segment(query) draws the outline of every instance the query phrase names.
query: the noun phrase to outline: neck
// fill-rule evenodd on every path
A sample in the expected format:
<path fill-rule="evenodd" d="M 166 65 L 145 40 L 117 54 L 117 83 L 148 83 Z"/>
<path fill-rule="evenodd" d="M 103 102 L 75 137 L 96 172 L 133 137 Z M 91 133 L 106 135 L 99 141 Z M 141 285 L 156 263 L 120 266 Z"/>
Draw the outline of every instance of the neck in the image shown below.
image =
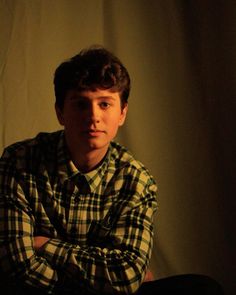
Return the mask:
<path fill-rule="evenodd" d="M 73 162 L 78 169 L 83 173 L 86 173 L 95 169 L 103 159 L 105 156 L 107 152 L 107 149 L 108 148 L 100 150 L 100 149 L 88 151 L 86 152 L 81 152 L 70 150 Z"/>

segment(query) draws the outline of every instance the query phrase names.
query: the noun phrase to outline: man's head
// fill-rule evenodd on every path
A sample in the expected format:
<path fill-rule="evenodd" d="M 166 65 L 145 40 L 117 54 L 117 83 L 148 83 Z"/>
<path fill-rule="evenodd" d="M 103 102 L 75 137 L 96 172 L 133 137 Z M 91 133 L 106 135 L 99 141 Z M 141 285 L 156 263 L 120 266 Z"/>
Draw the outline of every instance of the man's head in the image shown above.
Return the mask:
<path fill-rule="evenodd" d="M 54 85 L 56 100 L 56 104 L 58 108 L 63 109 L 65 97 L 69 90 L 85 91 L 89 90 L 94 91 L 98 89 L 104 90 L 109 89 L 110 91 L 119 92 L 122 108 L 127 104 L 130 90 L 130 78 L 126 69 L 117 57 L 103 47 L 93 47 L 81 51 L 79 54 L 64 62 L 56 69 L 54 79 Z"/>
<path fill-rule="evenodd" d="M 128 99 L 130 88 L 130 79 L 126 69 L 116 57 L 104 48 L 99 47 L 85 50 L 69 60 L 61 64 L 56 70 L 54 79 L 56 99 L 55 109 L 59 123 L 64 126 L 66 142 L 71 154 L 73 160 L 79 168 L 87 171 L 99 163 L 107 151 L 109 144 L 115 137 L 120 126 L 124 124 L 128 108 Z M 93 159 L 93 165 L 88 165 L 88 158 Z"/>

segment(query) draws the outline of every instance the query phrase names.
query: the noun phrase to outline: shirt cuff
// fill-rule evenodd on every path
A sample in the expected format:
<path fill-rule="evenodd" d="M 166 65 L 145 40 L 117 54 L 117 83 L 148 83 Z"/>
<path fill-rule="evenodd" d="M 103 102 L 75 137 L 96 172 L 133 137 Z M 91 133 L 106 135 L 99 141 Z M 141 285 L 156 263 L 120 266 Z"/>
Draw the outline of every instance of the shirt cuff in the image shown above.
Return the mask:
<path fill-rule="evenodd" d="M 50 239 L 40 250 L 40 255 L 44 257 L 50 264 L 52 266 L 59 269 L 63 267 L 67 261 L 69 257 L 73 247 L 71 244 L 58 239 Z"/>

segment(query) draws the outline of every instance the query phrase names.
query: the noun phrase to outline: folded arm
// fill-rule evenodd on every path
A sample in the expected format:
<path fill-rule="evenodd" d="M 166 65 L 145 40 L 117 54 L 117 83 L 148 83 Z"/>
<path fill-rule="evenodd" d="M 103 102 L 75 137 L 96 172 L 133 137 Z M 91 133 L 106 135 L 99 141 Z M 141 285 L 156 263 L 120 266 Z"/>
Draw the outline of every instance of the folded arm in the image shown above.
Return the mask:
<path fill-rule="evenodd" d="M 115 229 L 110 234 L 109 241 L 104 236 L 104 244 L 96 243 L 96 233 L 94 233 L 95 237 L 93 243 L 82 247 L 78 245 L 72 245 L 59 239 L 51 239 L 45 242 L 44 246 L 41 247 L 39 253 L 56 269 L 65 273 L 64 281 L 75 288 L 79 285 L 81 287 L 91 291 L 96 291 L 98 295 L 100 291 L 105 294 L 132 294 L 137 290 L 144 279 L 148 265 L 152 248 L 152 220 L 153 208 L 149 207 L 150 204 L 139 206 L 124 213 L 119 219 Z"/>
<path fill-rule="evenodd" d="M 43 236 L 35 236 L 34 239 L 34 250 L 35 248 L 36 252 L 40 252 L 40 250 L 50 239 L 50 238 Z M 144 280 L 144 282 L 153 281 L 154 279 L 153 273 L 149 270 L 147 270 Z"/>
<path fill-rule="evenodd" d="M 152 247 L 151 220 L 143 220 L 143 216 L 152 215 L 152 209 L 140 208 L 131 213 L 125 215 L 118 226 L 116 231 L 112 233 L 111 244 L 106 246 L 91 246 L 82 247 L 57 239 L 51 239 L 47 237 L 39 236 L 33 237 L 33 223 L 30 217 L 21 209 L 7 205 L 1 202 L 0 207 L 0 215 L 5 216 L 0 223 L 0 252 L 1 268 L 8 272 L 11 277 L 22 281 L 26 284 L 33 287 L 44 289 L 49 293 L 58 286 L 63 285 L 71 287 L 81 286 L 92 291 L 97 289 L 98 295 L 100 290 L 109 293 L 131 294 L 137 290 L 144 278 Z M 124 226 L 124 222 L 132 224 L 128 227 Z"/>

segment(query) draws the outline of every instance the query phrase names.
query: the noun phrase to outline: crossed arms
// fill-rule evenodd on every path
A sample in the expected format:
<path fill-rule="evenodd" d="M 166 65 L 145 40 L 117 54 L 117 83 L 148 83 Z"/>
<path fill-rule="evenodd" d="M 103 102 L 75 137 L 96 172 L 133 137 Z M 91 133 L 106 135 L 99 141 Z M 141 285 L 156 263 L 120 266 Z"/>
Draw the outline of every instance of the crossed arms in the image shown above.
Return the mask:
<path fill-rule="evenodd" d="M 124 208 L 117 222 L 116 227 L 110 231 L 109 244 L 104 240 L 103 246 L 96 243 L 96 233 L 94 233 L 94 243 L 86 244 L 71 242 L 58 236 L 41 233 L 37 231 L 37 224 L 36 220 L 40 218 L 41 211 L 36 212 L 32 205 L 33 200 L 38 196 L 31 196 L 31 199 L 27 198 L 27 194 L 15 172 L 14 167 L 7 166 L 3 177 L 1 172 L 0 211 L 0 270 L 10 281 L 28 286 L 49 294 L 56 294 L 63 290 L 64 294 L 68 293 L 73 294 L 73 290 L 80 288 L 87 290 L 93 294 L 131 294 L 135 293 L 144 279 L 152 250 L 153 232 L 153 214 L 156 209 L 156 187 L 152 182 L 140 189 L 139 195 L 133 196 Z M 36 206 L 43 206 L 39 201 Z"/>

